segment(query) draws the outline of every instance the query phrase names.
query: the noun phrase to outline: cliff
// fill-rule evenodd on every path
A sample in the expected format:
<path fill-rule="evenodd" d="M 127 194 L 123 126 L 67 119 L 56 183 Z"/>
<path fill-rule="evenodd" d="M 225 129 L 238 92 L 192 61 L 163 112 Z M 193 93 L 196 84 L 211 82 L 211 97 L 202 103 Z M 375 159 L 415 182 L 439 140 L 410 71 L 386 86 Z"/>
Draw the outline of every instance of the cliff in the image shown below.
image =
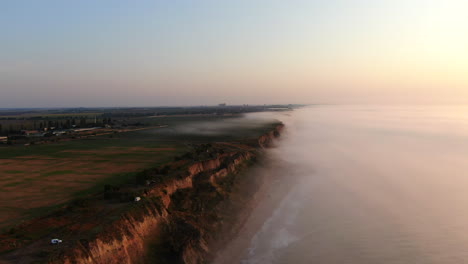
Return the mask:
<path fill-rule="evenodd" d="M 170 165 L 171 170 L 177 171 L 177 175 L 156 181 L 158 172 L 149 171 L 143 176 L 147 184 L 141 194 L 141 201 L 132 203 L 123 208 L 117 219 L 105 223 L 100 217 L 105 218 L 106 213 L 86 209 L 90 215 L 88 219 L 105 224 L 92 236 L 84 235 L 87 231 L 97 229 L 97 223 L 80 223 L 69 235 L 67 242 L 51 250 L 44 250 L 45 245 L 38 242 L 27 245 L 6 255 L 6 263 L 48 263 L 52 264 L 93 263 L 113 264 L 128 263 L 205 263 L 210 260 L 220 244 L 229 239 L 241 225 L 249 213 L 249 200 L 261 183 L 261 179 L 244 179 L 241 173 L 261 155 L 261 149 L 271 146 L 274 139 L 280 135 L 283 125 L 279 125 L 270 132 L 260 137 L 255 144 L 245 145 L 230 145 L 229 151 L 216 152 L 213 158 L 199 161 L 191 161 L 183 160 Z M 70 213 L 58 213 L 54 219 L 68 219 L 67 223 L 71 223 Z M 115 214 L 116 208 L 108 208 L 106 210 Z M 219 143 L 217 148 L 222 148 L 223 143 Z M 110 198 L 114 193 L 109 193 Z"/>

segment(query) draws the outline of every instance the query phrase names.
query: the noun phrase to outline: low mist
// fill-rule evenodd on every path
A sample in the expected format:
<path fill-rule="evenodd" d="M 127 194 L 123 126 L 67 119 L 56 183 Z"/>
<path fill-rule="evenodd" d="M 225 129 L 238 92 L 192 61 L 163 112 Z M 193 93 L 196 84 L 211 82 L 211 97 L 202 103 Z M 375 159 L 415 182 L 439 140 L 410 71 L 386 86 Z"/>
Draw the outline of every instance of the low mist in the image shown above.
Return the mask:
<path fill-rule="evenodd" d="M 269 165 L 257 172 L 271 174 L 273 179 L 269 195 L 259 206 L 252 216 L 240 237 L 244 238 L 243 249 L 239 252 L 241 259 L 236 259 L 231 263 L 282 263 L 369 264 L 382 263 L 421 264 L 436 263 L 455 264 L 464 263 L 468 258 L 468 169 L 468 106 L 402 106 L 398 107 L 358 106 L 317 106 L 286 113 L 254 114 L 249 118 L 276 118 L 286 123 L 286 130 L 276 147 L 268 152 Z"/>
<path fill-rule="evenodd" d="M 258 129 L 263 127 L 267 124 L 276 121 L 271 115 L 262 115 L 256 116 L 246 115 L 241 117 L 236 117 L 214 120 L 210 121 L 192 122 L 185 123 L 174 127 L 173 130 L 179 133 L 189 134 L 210 135 L 221 135 L 230 134 L 236 131 L 241 131 L 247 129 Z"/>

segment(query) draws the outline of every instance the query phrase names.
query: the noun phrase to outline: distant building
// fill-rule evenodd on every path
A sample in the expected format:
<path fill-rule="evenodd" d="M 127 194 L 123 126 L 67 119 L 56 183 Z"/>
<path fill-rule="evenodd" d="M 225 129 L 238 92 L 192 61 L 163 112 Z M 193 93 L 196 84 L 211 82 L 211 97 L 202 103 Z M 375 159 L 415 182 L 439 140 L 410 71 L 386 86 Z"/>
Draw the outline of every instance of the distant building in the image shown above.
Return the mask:
<path fill-rule="evenodd" d="M 68 133 L 65 131 L 54 131 L 53 134 L 57 136 L 58 136 Z"/>
<path fill-rule="evenodd" d="M 225 107 L 226 105 L 226 103 L 222 103 L 217 106 L 221 107 Z"/>
<path fill-rule="evenodd" d="M 75 129 L 72 131 L 77 132 L 91 131 L 94 130 L 101 128 L 99 127 L 93 127 L 91 128 L 81 128 Z"/>
<path fill-rule="evenodd" d="M 37 130 L 22 130 L 21 132 L 22 134 L 27 136 L 37 134 L 40 132 Z"/>

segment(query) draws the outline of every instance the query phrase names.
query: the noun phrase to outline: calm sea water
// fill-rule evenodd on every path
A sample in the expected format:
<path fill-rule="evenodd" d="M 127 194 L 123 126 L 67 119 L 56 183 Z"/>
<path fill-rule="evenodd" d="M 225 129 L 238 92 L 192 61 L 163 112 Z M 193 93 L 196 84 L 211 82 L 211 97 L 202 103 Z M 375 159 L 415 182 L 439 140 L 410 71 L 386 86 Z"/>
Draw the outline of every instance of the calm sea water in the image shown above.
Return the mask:
<path fill-rule="evenodd" d="M 415 106 L 411 107 L 341 106 L 317 106 L 296 111 L 290 115 L 279 115 L 286 124 L 289 130 L 277 149 L 277 158 L 292 168 L 283 168 L 283 173 L 293 169 L 297 183 L 280 203 L 248 245 L 243 262 L 247 264 L 264 263 L 351 264 L 455 264 L 468 263 L 468 106 Z"/>

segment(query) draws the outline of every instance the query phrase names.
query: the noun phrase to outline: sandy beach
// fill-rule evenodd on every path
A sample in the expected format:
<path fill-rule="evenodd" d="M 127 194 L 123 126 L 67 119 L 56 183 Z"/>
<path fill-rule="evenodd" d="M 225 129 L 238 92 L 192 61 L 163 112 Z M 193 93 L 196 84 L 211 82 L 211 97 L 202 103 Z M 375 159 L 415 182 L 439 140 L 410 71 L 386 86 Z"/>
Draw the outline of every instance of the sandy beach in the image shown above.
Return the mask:
<path fill-rule="evenodd" d="M 256 168 L 250 173 L 255 174 L 265 173 L 263 184 L 255 195 L 252 205 L 249 209 L 251 212 L 248 218 L 246 219 L 237 235 L 222 248 L 216 255 L 213 264 L 237 264 L 242 262 L 248 255 L 250 245 L 252 239 L 255 235 L 262 227 L 267 220 L 271 217 L 275 210 L 284 198 L 291 190 L 295 182 L 294 178 L 289 178 L 277 168 L 280 168 L 279 161 L 274 161 L 276 164 L 269 168 Z"/>

